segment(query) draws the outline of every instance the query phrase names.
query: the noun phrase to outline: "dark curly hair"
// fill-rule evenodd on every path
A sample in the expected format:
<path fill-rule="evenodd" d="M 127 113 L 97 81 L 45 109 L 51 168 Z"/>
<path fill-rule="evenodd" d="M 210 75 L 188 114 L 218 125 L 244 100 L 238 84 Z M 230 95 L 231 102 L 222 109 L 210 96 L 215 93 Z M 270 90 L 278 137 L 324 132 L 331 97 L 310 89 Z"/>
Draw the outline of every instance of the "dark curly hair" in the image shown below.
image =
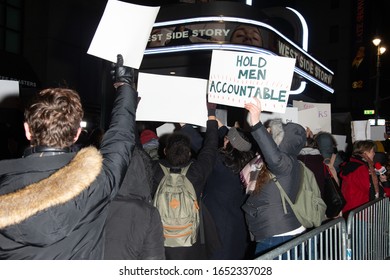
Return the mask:
<path fill-rule="evenodd" d="M 191 160 L 191 155 L 190 138 L 184 134 L 179 132 L 174 132 L 167 137 L 166 142 L 165 151 L 166 159 L 172 166 L 177 167 L 185 165 Z"/>
<path fill-rule="evenodd" d="M 234 174 L 238 174 L 245 166 L 255 155 L 255 153 L 253 150 L 245 151 L 240 151 L 236 149 L 232 146 L 230 142 L 228 142 L 225 148 L 220 148 L 220 152 L 223 156 L 222 160 L 225 166 L 231 170 Z M 245 134 L 241 133 L 240 132 L 241 137 L 247 141 L 249 142 L 251 140 Z"/>

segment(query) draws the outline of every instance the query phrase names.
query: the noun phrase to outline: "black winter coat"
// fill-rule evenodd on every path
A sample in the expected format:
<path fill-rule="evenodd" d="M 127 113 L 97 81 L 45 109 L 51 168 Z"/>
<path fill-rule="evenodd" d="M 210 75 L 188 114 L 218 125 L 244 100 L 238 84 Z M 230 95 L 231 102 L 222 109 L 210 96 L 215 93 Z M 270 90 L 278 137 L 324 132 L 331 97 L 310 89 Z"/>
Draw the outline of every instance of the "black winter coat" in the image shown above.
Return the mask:
<path fill-rule="evenodd" d="M 134 134 L 136 130 L 135 119 L 137 100 L 137 94 L 130 86 L 124 85 L 118 88 L 111 116 L 111 123 L 103 138 L 100 152 L 91 147 L 83 149 L 75 155 L 74 153 L 40 157 L 28 157 L 17 159 L 0 161 L 0 259 L 102 259 L 104 246 L 103 229 L 107 214 L 107 205 L 116 194 L 129 164 L 135 141 Z"/>
<path fill-rule="evenodd" d="M 211 254 L 211 259 L 245 259 L 249 244 L 249 234 L 245 220 L 245 216 L 241 207 L 244 203 L 247 197 L 241 183 L 240 174 L 234 174 L 223 162 L 224 156 L 218 151 L 213 170 L 208 179 L 204 190 L 203 199 L 203 205 L 205 205 L 211 214 L 216 225 L 218 236 L 221 243 L 221 247 Z M 182 130 L 190 136 L 193 147 L 197 152 L 200 149 L 203 137 L 191 126 L 186 124 Z M 219 141 L 223 143 L 223 139 L 228 132 L 228 128 L 224 126 L 218 129 L 219 135 Z"/>
<path fill-rule="evenodd" d="M 206 133 L 205 135 L 203 147 L 189 168 L 186 175 L 193 185 L 199 202 L 207 179 L 211 172 L 215 162 L 218 144 L 218 131 L 217 122 L 213 120 L 208 120 Z M 166 257 L 168 259 L 184 260 L 189 259 L 207 259 L 209 252 L 213 251 L 215 246 L 219 246 L 214 222 L 206 207 L 202 207 L 204 205 L 201 205 L 204 223 L 205 244 L 201 243 L 199 237 L 197 242 L 190 247 L 165 247 Z M 154 181 L 153 196 L 156 191 L 159 183 L 164 175 L 163 171 L 158 163 L 154 165 Z M 163 159 L 159 162 L 168 168 L 172 168 L 167 161 Z M 174 168 L 184 168 L 179 166 Z"/>
<path fill-rule="evenodd" d="M 117 195 L 109 206 L 109 212 L 106 224 L 105 253 L 103 258 L 117 260 L 121 259 L 126 260 L 158 260 L 165 259 L 164 241 L 162 224 L 158 210 L 151 204 L 152 172 L 151 157 L 140 147 L 136 146 L 134 150 L 132 159 L 121 187 Z"/>

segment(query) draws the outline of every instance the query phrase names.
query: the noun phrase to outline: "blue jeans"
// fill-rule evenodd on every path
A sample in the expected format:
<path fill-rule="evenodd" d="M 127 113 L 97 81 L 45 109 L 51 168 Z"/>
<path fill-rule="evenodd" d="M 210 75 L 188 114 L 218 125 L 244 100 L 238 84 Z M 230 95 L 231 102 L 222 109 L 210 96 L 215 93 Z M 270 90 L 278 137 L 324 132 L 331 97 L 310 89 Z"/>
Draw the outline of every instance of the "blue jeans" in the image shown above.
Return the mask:
<path fill-rule="evenodd" d="M 299 235 L 289 235 L 291 236 L 286 236 L 272 237 L 262 240 L 256 243 L 255 256 L 256 257 L 260 256 L 286 242 L 298 236 Z M 302 259 L 304 254 L 305 259 L 315 259 L 315 242 L 313 238 L 311 240 L 306 242 L 305 247 L 306 245 L 305 252 L 303 252 L 303 248 L 300 244 L 298 247 L 298 258 L 295 257 L 295 252 L 290 250 L 290 259 Z M 287 253 L 282 255 L 282 260 L 287 260 Z M 312 245 L 309 247 L 309 241 Z"/>
<path fill-rule="evenodd" d="M 256 243 L 255 256 L 256 257 L 257 257 L 271 250 L 288 241 L 294 238 L 297 235 L 289 235 L 287 236 L 283 236 L 271 237 L 264 239 L 261 240 Z M 286 254 L 283 254 L 282 258 L 285 259 L 287 258 Z"/>

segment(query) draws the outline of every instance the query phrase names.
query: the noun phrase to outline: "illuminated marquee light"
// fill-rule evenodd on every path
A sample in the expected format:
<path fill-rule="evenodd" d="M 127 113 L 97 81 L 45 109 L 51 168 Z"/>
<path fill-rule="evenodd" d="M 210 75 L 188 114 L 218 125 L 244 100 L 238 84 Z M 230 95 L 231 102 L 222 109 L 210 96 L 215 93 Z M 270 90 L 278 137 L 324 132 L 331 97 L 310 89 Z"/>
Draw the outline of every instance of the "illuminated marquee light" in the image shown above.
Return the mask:
<path fill-rule="evenodd" d="M 307 50 L 308 32 L 307 25 L 302 16 L 296 11 L 290 8 L 288 8 L 297 14 L 301 21 L 303 29 L 303 35 L 302 48 L 297 45 L 281 33 L 276 29 L 269 25 L 259 21 L 233 17 L 226 17 L 222 16 L 214 17 L 202 17 L 168 21 L 155 23 L 153 28 L 192 23 L 210 22 L 212 21 L 219 22 L 236 22 L 250 24 L 266 28 L 274 32 L 290 44 L 303 53 L 313 61 L 325 69 L 333 75 L 333 72 L 305 51 Z M 212 49 L 226 50 L 245 51 L 255 53 L 262 53 L 272 55 L 278 55 L 268 50 L 262 49 L 257 47 L 243 46 L 231 44 L 195 44 L 185 46 L 177 46 L 146 49 L 144 53 L 145 55 L 166 53 L 171 53 L 184 51 L 203 50 L 214 50 Z M 297 67 L 295 67 L 295 72 L 331 93 L 334 93 L 333 89 L 324 83 L 313 77 Z M 306 83 L 301 83 L 299 89 L 294 91 L 290 91 L 290 94 L 298 94 L 302 92 L 306 86 Z"/>
<path fill-rule="evenodd" d="M 256 53 L 260 53 L 270 55 L 277 55 L 269 50 L 262 49 L 257 47 L 243 46 L 231 44 L 195 44 L 191 45 L 168 47 L 156 48 L 145 51 L 145 55 L 147 51 L 149 55 L 150 54 L 157 54 L 177 52 L 183 51 L 204 50 L 228 50 L 249 52 Z M 313 77 L 297 67 L 296 66 L 294 71 L 303 77 L 309 80 L 315 84 L 332 93 L 335 91 L 325 84 L 318 80 Z M 298 89 L 294 91 L 290 91 L 291 95 L 302 93 L 306 86 L 306 83 L 302 84 Z"/>
<path fill-rule="evenodd" d="M 308 30 L 308 26 L 304 18 L 299 12 L 292 8 L 288 7 L 285 7 L 290 10 L 294 13 L 296 14 L 300 21 L 301 22 L 303 34 L 302 39 L 302 47 L 306 52 L 308 49 L 308 34 L 309 34 Z"/>
<path fill-rule="evenodd" d="M 271 26 L 262 22 L 257 21 L 253 20 L 239 18 L 233 17 L 226 17 L 220 16 L 218 17 L 206 17 L 194 18 L 179 20 L 170 21 L 155 23 L 152 27 L 159 27 L 171 25 L 183 24 L 188 23 L 205 22 L 209 21 L 230 22 L 237 22 L 250 24 L 264 27 L 274 32 L 292 45 L 298 49 L 302 51 L 310 58 L 322 67 L 328 71 L 333 74 L 333 72 L 313 57 L 309 54 L 305 53 L 307 52 L 277 30 Z"/>

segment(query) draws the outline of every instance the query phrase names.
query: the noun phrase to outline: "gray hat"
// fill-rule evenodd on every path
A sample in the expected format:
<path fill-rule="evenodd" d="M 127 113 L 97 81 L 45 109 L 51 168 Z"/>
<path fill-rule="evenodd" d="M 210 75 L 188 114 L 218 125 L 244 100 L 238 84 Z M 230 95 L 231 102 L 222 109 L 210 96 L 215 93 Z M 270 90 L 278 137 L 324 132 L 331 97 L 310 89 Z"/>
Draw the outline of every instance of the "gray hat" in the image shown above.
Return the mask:
<path fill-rule="evenodd" d="M 240 151 L 248 151 L 251 149 L 252 145 L 251 143 L 246 140 L 241 136 L 239 131 L 234 127 L 231 127 L 227 135 L 227 137 L 231 144 L 234 148 Z"/>

